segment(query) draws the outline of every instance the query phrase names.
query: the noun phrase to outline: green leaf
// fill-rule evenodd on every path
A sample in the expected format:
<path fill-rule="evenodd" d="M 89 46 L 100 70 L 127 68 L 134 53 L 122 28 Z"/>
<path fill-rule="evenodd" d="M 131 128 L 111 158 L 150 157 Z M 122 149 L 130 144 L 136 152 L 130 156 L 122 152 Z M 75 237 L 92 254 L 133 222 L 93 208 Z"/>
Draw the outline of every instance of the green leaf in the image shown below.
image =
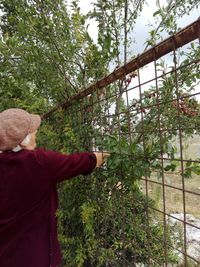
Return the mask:
<path fill-rule="evenodd" d="M 154 17 L 159 14 L 160 14 L 160 9 L 158 10 L 157 11 L 153 13 L 153 17 Z"/>
<path fill-rule="evenodd" d="M 190 167 L 192 165 L 192 161 L 187 161 L 186 163 L 186 167 Z"/>

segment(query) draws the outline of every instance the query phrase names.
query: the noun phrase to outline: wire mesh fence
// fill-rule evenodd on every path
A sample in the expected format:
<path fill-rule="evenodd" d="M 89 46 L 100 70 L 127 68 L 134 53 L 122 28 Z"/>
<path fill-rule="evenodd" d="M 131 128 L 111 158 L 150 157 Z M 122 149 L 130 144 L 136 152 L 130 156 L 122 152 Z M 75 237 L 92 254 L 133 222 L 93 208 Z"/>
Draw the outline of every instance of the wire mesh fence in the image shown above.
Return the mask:
<path fill-rule="evenodd" d="M 117 67 L 112 74 L 98 82 L 60 106 L 65 111 L 54 112 L 56 108 L 44 115 L 54 127 L 55 132 L 59 130 L 58 122 L 65 122 L 65 128 L 68 139 L 66 145 L 71 152 L 83 150 L 98 151 L 108 151 L 111 155 L 106 165 L 95 171 L 91 180 L 87 186 L 81 179 L 80 186 L 86 186 L 85 191 L 87 201 L 81 207 L 81 214 L 84 236 L 83 246 L 87 255 L 81 266 L 200 266 L 200 189 L 199 185 L 200 165 L 200 149 L 199 140 L 200 121 L 199 116 L 200 82 L 200 51 L 199 47 L 200 27 L 199 20 L 173 36 L 140 55 L 122 67 Z M 76 230 L 65 225 L 65 234 L 75 237 Z"/>

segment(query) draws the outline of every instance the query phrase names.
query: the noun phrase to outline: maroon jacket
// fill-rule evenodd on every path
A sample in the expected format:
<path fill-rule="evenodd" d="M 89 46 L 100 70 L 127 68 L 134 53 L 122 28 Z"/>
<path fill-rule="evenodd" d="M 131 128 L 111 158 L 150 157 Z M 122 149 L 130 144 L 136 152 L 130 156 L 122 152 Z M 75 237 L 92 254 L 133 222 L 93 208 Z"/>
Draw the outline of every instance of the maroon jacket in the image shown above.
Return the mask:
<path fill-rule="evenodd" d="M 65 155 L 56 152 L 44 150 L 40 148 L 33 151 L 8 152 L 0 154 L 0 267 L 50 267 L 56 267 L 60 262 L 60 252 L 59 245 L 57 240 L 56 221 L 55 213 L 58 205 L 57 198 L 56 183 L 73 177 L 82 174 L 86 175 L 92 172 L 96 165 L 96 158 L 94 154 L 87 152 Z"/>

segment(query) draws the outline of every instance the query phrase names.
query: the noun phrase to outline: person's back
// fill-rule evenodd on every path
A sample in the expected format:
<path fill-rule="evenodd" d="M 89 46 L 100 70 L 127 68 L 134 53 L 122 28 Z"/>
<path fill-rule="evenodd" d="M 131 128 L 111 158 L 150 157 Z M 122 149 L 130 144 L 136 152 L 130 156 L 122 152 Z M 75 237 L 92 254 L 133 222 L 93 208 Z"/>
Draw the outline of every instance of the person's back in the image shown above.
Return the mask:
<path fill-rule="evenodd" d="M 86 175 L 92 172 L 96 166 L 100 166 L 103 162 L 103 153 L 84 152 L 67 155 L 56 152 L 43 149 L 35 149 L 35 133 L 40 124 L 40 120 L 39 116 L 30 114 L 22 110 L 16 109 L 11 109 L 0 113 L 0 149 L 2 153 L 0 153 L 0 267 L 54 267 L 59 265 L 60 261 L 60 251 L 57 236 L 56 217 L 55 215 L 58 204 L 56 186 L 57 183 L 76 176 L 80 174 Z"/>
<path fill-rule="evenodd" d="M 57 200 L 56 183 L 69 178 L 82 174 L 88 174 L 96 167 L 96 159 L 92 153 L 85 152 L 68 155 L 64 155 L 53 151 L 49 151 L 42 149 L 37 149 L 33 151 L 23 150 L 19 152 L 8 152 L 0 154 L 0 197 L 1 201 L 0 210 L 0 267 L 18 267 L 44 267 L 52 266 L 56 266 L 60 261 L 60 252 L 57 238 L 55 213 L 58 205 Z"/>
<path fill-rule="evenodd" d="M 0 200 L 1 198 L 0 208 L 0 266 L 6 267 L 19 266 L 23 267 L 34 266 L 42 267 L 46 266 L 50 266 L 50 246 L 49 240 L 50 236 L 50 213 L 52 185 L 50 181 L 50 177 L 47 177 L 47 173 L 37 161 L 37 152 L 24 150 L 17 153 L 13 152 L 9 152 L 0 154 Z"/>

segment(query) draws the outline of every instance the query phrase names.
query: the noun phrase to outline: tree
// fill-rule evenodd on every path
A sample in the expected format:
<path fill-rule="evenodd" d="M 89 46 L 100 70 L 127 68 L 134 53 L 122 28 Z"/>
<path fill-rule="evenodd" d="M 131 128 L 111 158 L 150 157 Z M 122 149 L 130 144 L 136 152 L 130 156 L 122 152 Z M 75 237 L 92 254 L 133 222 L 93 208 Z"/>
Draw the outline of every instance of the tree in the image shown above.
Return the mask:
<path fill-rule="evenodd" d="M 177 113 L 179 113 L 182 132 L 185 136 L 193 135 L 193 128 L 199 127 L 199 106 L 194 97 L 189 99 L 188 95 L 199 78 L 199 64 L 178 70 L 179 81 L 174 73 L 162 77 L 159 87 L 152 86 L 141 96 L 143 100 L 142 104 L 135 98 L 128 107 L 123 95 L 130 83 L 130 79 L 137 77 L 137 72 L 91 95 L 65 111 L 59 110 L 44 123 L 39 134 L 39 143 L 49 148 L 65 152 L 72 152 L 94 148 L 109 150 L 112 154 L 105 169 L 97 171 L 88 180 L 82 177 L 63 183 L 60 187 L 59 232 L 63 250 L 64 266 L 125 266 L 134 266 L 139 263 L 161 266 L 165 260 L 165 248 L 167 252 L 167 261 L 173 263 L 178 261 L 170 247 L 175 241 L 168 225 L 164 230 L 160 222 L 156 221 L 148 207 L 155 207 L 155 203 L 150 199 L 146 199 L 141 191 L 139 182 L 142 177 L 149 177 L 154 170 L 162 173 L 163 167 L 158 159 L 161 153 L 167 153 L 172 160 L 164 169 L 173 171 L 178 167 L 173 160 L 175 149 L 170 143 L 176 135 L 175 131 L 167 132 L 161 137 L 154 132 L 162 130 L 158 127 L 169 129 L 177 126 Z M 0 82 L 1 110 L 10 107 L 21 107 L 33 112 L 44 112 L 58 103 L 69 98 L 106 74 L 114 64 L 119 65 L 128 60 L 131 42 L 129 34 L 145 1 L 118 0 L 98 1 L 94 6 L 94 10 L 84 17 L 77 3 L 73 2 L 69 11 L 63 0 L 52 1 L 32 0 L 4 1 L 0 0 L 1 8 L 4 12 L 1 27 L 2 34 L 0 45 L 1 66 L 0 66 L 1 78 Z M 175 21 L 171 14 L 183 14 L 190 11 L 199 1 L 185 1 L 182 7 L 181 1 L 171 2 L 164 8 L 159 5 L 159 10 L 153 16 L 162 18 L 162 24 L 150 34 L 147 44 L 152 46 L 163 28 L 169 32 L 174 30 Z M 94 43 L 87 31 L 85 24 L 88 17 L 95 18 L 99 25 L 98 45 Z M 193 44 L 189 52 L 184 52 L 184 60 L 175 63 L 180 66 L 189 63 L 194 57 L 199 58 L 199 47 Z M 199 165 L 188 164 L 184 176 L 189 177 L 193 171 L 199 172 Z M 155 105 L 159 101 L 166 103 L 159 108 L 159 117 Z M 111 106 L 114 106 L 113 119 L 107 116 Z M 165 62 L 160 61 L 158 67 L 165 72 Z M 118 93 L 118 97 L 113 97 L 113 93 Z M 161 126 L 157 125 L 160 118 Z M 177 92 L 177 86 L 182 89 Z M 146 105 L 152 108 L 145 109 Z M 110 98 L 105 101 L 105 96 Z"/>

